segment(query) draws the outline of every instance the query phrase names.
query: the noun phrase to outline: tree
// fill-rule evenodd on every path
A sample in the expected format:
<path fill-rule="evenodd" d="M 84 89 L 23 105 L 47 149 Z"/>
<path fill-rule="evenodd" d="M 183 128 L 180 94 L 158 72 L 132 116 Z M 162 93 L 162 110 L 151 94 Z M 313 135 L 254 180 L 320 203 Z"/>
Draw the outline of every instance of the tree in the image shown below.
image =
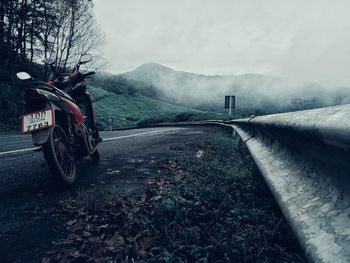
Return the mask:
<path fill-rule="evenodd" d="M 83 53 L 97 51 L 103 42 L 98 33 L 96 23 L 93 17 L 93 4 L 91 0 L 2 0 L 0 3 L 0 65 L 10 70 L 14 67 L 16 63 L 26 60 L 32 63 L 47 58 L 51 58 L 55 59 L 57 65 L 61 65 L 64 68 L 72 66 Z"/>

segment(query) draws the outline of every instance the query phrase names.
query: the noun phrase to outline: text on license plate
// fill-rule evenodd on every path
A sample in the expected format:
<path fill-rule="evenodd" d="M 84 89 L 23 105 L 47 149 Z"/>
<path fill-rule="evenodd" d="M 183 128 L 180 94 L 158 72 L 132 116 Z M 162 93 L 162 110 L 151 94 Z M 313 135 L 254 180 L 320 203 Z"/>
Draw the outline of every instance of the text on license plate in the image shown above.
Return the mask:
<path fill-rule="evenodd" d="M 35 131 L 41 129 L 47 128 L 53 126 L 54 124 L 54 119 L 53 110 L 49 109 L 51 110 L 45 110 L 31 113 L 23 115 L 22 118 L 22 127 L 21 129 L 22 133 L 26 133 Z"/>

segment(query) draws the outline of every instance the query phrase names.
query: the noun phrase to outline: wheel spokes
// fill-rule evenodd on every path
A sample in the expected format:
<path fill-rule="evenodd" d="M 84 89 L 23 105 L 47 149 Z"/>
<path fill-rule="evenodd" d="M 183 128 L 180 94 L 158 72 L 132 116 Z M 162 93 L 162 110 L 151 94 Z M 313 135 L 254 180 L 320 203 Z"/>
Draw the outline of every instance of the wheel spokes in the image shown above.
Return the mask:
<path fill-rule="evenodd" d="M 57 160 L 62 170 L 65 174 L 68 178 L 69 177 L 73 176 L 74 170 L 73 172 L 74 166 L 74 159 L 72 155 L 71 155 L 67 146 L 68 142 L 61 130 L 57 129 L 54 129 L 53 133 L 54 149 L 56 154 Z"/>

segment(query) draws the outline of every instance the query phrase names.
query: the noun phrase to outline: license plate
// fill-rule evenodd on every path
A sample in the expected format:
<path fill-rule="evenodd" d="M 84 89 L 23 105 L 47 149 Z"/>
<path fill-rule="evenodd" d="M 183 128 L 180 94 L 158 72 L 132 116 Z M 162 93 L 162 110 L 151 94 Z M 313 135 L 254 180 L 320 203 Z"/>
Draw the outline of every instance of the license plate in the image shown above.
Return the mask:
<path fill-rule="evenodd" d="M 49 109 L 51 110 L 45 110 L 22 115 L 22 123 L 21 132 L 24 133 L 29 133 L 34 131 L 51 127 L 54 125 L 54 114 L 53 110 Z"/>

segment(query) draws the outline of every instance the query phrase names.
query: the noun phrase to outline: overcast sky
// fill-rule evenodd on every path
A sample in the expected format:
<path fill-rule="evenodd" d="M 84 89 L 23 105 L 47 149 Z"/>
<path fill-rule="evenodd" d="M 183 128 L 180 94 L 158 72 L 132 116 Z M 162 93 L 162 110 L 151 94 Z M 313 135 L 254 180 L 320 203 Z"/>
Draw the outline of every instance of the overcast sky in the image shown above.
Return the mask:
<path fill-rule="evenodd" d="M 180 70 L 211 75 L 220 74 L 237 74 L 252 73 L 276 75 L 299 79 L 329 81 L 339 84 L 350 84 L 350 0 L 201 0 L 94 0 L 96 18 L 106 35 L 105 57 L 110 65 L 106 69 L 114 74 L 132 70 L 143 63 L 156 62 Z"/>

